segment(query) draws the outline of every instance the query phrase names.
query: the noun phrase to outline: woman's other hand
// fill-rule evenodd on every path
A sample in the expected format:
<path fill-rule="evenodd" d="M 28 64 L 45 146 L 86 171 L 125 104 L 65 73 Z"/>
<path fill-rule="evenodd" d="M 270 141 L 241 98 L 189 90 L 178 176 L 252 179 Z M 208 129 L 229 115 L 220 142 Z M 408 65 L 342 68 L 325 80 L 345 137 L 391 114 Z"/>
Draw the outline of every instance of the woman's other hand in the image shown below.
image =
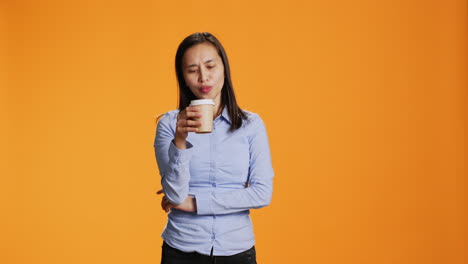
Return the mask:
<path fill-rule="evenodd" d="M 189 212 L 196 212 L 196 202 L 194 197 L 192 196 L 187 196 L 187 197 L 182 204 L 176 205 L 172 203 L 168 200 L 166 196 L 162 197 L 161 205 L 162 209 L 166 212 L 169 212 L 171 208 L 173 208 L 184 211 Z M 158 195 L 164 193 L 162 189 L 157 192 Z"/>
<path fill-rule="evenodd" d="M 176 133 L 174 143 L 178 149 L 186 149 L 186 139 L 188 135 L 188 132 L 197 132 L 198 128 L 201 124 L 201 122 L 192 119 L 201 117 L 200 110 L 199 112 L 199 107 L 195 106 L 188 106 L 182 111 L 178 114 L 177 121 Z"/>

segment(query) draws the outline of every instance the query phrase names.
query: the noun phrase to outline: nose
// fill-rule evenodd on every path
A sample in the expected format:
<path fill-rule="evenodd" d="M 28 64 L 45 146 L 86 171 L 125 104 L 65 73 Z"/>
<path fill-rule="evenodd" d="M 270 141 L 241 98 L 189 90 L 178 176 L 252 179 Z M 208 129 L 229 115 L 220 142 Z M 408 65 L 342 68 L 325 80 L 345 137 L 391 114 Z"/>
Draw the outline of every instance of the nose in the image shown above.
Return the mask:
<path fill-rule="evenodd" d="M 206 69 L 201 68 L 200 71 L 199 78 L 199 82 L 203 83 L 204 82 L 208 81 L 208 71 L 207 73 Z"/>

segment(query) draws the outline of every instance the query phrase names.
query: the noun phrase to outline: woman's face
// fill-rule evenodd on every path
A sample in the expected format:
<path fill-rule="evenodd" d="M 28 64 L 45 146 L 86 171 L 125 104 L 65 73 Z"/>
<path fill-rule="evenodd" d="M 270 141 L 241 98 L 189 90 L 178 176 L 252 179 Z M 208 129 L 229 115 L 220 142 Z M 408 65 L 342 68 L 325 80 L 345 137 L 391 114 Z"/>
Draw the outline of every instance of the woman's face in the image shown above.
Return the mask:
<path fill-rule="evenodd" d="M 222 60 L 218 54 L 215 47 L 210 43 L 204 42 L 191 47 L 184 54 L 182 61 L 183 75 L 186 83 L 195 96 L 200 99 L 213 99 L 217 105 L 219 105 L 221 96 L 221 91 L 224 84 L 224 68 Z"/>

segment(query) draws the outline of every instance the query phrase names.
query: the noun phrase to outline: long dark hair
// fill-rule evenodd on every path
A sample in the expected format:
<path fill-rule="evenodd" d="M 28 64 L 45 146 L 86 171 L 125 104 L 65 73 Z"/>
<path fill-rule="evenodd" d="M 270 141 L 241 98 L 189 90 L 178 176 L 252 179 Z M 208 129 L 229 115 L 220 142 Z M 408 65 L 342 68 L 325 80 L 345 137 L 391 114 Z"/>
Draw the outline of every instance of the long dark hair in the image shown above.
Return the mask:
<path fill-rule="evenodd" d="M 195 33 L 185 38 L 178 47 L 175 60 L 175 67 L 179 89 L 179 110 L 183 110 L 189 105 L 191 100 L 197 99 L 186 84 L 183 76 L 182 61 L 185 52 L 191 47 L 206 42 L 211 43 L 216 49 L 223 62 L 225 79 L 221 94 L 221 100 L 218 115 L 226 106 L 231 122 L 230 131 L 233 131 L 241 127 L 243 120 L 247 120 L 247 115 L 238 105 L 236 100 L 231 78 L 229 63 L 225 50 L 217 38 L 211 34 L 206 32 L 201 33 Z"/>

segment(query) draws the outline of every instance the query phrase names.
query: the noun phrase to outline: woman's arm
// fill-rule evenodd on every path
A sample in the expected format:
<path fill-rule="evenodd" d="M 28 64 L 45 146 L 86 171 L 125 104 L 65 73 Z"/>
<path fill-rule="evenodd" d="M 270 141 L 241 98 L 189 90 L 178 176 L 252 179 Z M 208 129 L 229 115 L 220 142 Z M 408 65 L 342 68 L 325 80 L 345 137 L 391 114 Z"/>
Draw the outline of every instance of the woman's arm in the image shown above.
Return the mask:
<path fill-rule="evenodd" d="M 170 124 L 172 120 L 170 114 L 167 114 L 162 117 L 157 126 L 156 136 L 154 144 L 156 157 L 161 177 L 161 182 L 167 199 L 172 203 L 177 205 L 183 203 L 188 194 L 190 176 L 189 169 L 189 164 L 192 154 L 192 145 L 188 142 L 186 142 L 186 149 L 179 149 L 174 145 L 175 131 Z"/>
<path fill-rule="evenodd" d="M 270 151 L 267 134 L 264 124 L 258 115 L 255 115 L 251 122 L 253 122 L 249 131 L 250 156 L 249 179 L 250 186 L 245 188 L 221 193 L 205 193 L 197 194 L 195 198 L 196 202 L 197 214 L 202 215 L 211 215 L 224 214 L 242 211 L 255 208 L 260 208 L 266 206 L 271 202 L 273 185 L 273 179 L 274 173 L 272 168 Z"/>
<path fill-rule="evenodd" d="M 187 200 L 190 180 L 189 165 L 192 154 L 192 146 L 190 142 L 186 141 L 189 132 L 197 132 L 201 122 L 192 120 L 193 118 L 200 117 L 199 108 L 195 106 L 191 106 L 181 111 L 177 115 L 177 120 L 175 128 L 171 128 L 171 123 L 175 118 L 176 112 L 168 113 L 163 116 L 157 126 L 156 136 L 154 144 L 157 161 L 160 173 L 162 177 L 161 182 L 167 201 L 174 205 L 179 205 L 183 203 Z"/>

